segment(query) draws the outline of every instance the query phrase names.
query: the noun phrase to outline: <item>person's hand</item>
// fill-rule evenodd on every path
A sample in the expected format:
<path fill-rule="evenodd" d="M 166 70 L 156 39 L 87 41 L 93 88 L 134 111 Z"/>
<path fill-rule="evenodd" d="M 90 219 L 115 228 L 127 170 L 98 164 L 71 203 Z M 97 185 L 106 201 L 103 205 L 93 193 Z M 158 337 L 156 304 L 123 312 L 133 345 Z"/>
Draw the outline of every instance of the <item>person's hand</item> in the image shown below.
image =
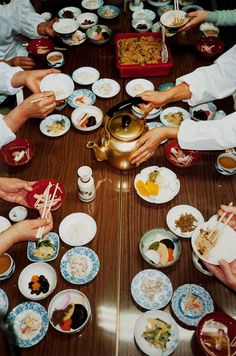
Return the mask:
<path fill-rule="evenodd" d="M 44 36 L 48 36 L 53 37 L 57 35 L 53 28 L 53 24 L 59 20 L 58 18 L 55 18 L 48 22 L 43 22 L 38 25 L 37 30 L 38 34 Z"/>
<path fill-rule="evenodd" d="M 196 26 L 200 24 L 206 20 L 208 13 L 208 11 L 202 10 L 198 10 L 186 14 L 186 17 L 189 18 L 189 21 L 177 31 L 180 32 L 182 32 L 191 29 Z"/>
<path fill-rule="evenodd" d="M 0 178 L 0 198 L 4 200 L 13 203 L 26 206 L 26 207 L 30 207 L 29 206 L 26 200 L 26 196 L 28 192 L 32 191 L 32 185 L 35 183 L 21 180 L 16 178 Z"/>
<path fill-rule="evenodd" d="M 221 217 L 225 212 L 227 213 L 225 217 L 222 222 L 224 223 L 228 218 L 231 213 L 235 214 L 234 215 L 228 223 L 228 225 L 236 231 L 236 206 L 229 206 L 221 205 L 221 206 L 217 214 Z"/>
<path fill-rule="evenodd" d="M 32 58 L 25 56 L 17 56 L 5 62 L 9 65 L 14 67 L 17 66 L 18 66 L 25 70 L 30 70 L 34 68 L 35 67 L 35 63 Z"/>
<path fill-rule="evenodd" d="M 226 262 L 227 261 L 221 260 L 219 262 L 219 266 L 213 265 L 206 262 L 204 262 L 207 267 L 209 270 L 211 272 L 223 283 L 234 291 L 236 292 L 236 259 L 230 263 Z"/>
<path fill-rule="evenodd" d="M 146 104 L 140 104 L 139 106 L 143 112 L 149 112 L 154 108 L 159 108 L 166 104 L 167 102 L 167 98 L 168 96 L 166 92 L 148 91 L 146 91 L 141 94 L 140 95 L 143 100 L 150 103 Z"/>
<path fill-rule="evenodd" d="M 136 147 L 135 151 L 131 154 L 130 158 L 130 162 L 133 164 L 139 165 L 140 164 L 148 159 L 154 154 L 156 149 L 161 143 L 164 139 L 173 138 L 177 138 L 178 128 L 172 128 L 162 127 L 164 128 L 159 128 L 153 129 L 144 134 L 139 140 L 136 145 Z"/>
<path fill-rule="evenodd" d="M 43 78 L 47 75 L 51 74 L 60 73 L 60 70 L 55 69 L 51 68 L 53 69 L 38 70 L 26 71 L 21 71 L 14 74 L 11 81 L 11 85 L 14 87 L 26 86 L 34 93 L 39 93 L 40 91 L 40 83 Z"/>

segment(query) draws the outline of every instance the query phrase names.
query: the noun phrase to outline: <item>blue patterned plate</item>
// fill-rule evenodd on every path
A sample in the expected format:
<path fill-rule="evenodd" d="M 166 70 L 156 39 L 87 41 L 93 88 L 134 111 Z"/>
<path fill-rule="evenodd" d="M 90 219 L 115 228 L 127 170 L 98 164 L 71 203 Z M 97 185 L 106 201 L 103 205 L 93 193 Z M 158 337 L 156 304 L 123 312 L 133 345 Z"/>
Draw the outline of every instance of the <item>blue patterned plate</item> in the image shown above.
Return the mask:
<path fill-rule="evenodd" d="M 87 89 L 79 89 L 77 90 L 76 90 L 71 94 L 67 100 L 68 104 L 72 107 L 75 108 L 79 107 L 83 105 L 92 105 L 95 103 L 96 99 L 96 95 L 91 91 Z"/>
<path fill-rule="evenodd" d="M 110 5 L 106 5 L 101 7 L 97 10 L 97 14 L 101 17 L 105 19 L 111 19 L 115 18 L 119 16 L 120 12 L 119 8 L 116 6 Z"/>
<path fill-rule="evenodd" d="M 73 284 L 79 284 L 77 285 L 85 284 L 89 282 L 95 278 L 99 270 L 100 266 L 99 258 L 93 250 L 89 248 L 85 247 L 74 247 L 66 252 L 62 258 L 60 265 L 61 274 L 67 281 Z"/>
<path fill-rule="evenodd" d="M 207 314 L 214 311 L 214 306 L 213 301 L 209 293 L 202 287 L 198 285 L 194 284 L 184 284 L 175 290 L 171 302 L 172 307 L 173 311 L 179 320 L 186 324 L 190 326 L 196 326 L 202 317 Z"/>
<path fill-rule="evenodd" d="M 137 304 L 146 309 L 160 309 L 169 303 L 173 292 L 171 281 L 169 279 L 165 274 L 159 271 L 151 269 L 147 269 L 139 272 L 133 279 L 131 285 L 131 292 L 132 296 Z"/>
<path fill-rule="evenodd" d="M 48 329 L 49 321 L 47 313 L 43 306 L 35 302 L 26 302 L 16 306 L 8 315 L 6 321 L 8 328 L 9 332 L 12 333 L 12 341 L 19 347 L 25 348 L 30 347 L 36 344 L 41 341 L 46 334 Z M 35 322 L 34 323 L 35 330 L 31 330 L 28 326 L 28 332 L 26 332 L 26 325 L 28 317 L 33 317 Z"/>
<path fill-rule="evenodd" d="M 43 241 L 47 240 L 48 241 L 53 245 L 54 251 L 52 255 L 43 257 L 37 257 L 35 256 L 33 251 L 36 247 L 36 242 L 32 241 L 30 241 L 28 242 L 27 251 L 27 256 L 29 260 L 33 262 L 42 261 L 46 262 L 54 260 L 58 255 L 60 242 L 59 241 L 59 235 L 54 232 L 49 232 L 46 237 L 45 235 L 42 240 Z"/>
<path fill-rule="evenodd" d="M 167 312 L 156 310 L 149 310 L 141 315 L 136 322 L 135 327 L 134 334 L 135 340 L 140 349 L 147 355 L 152 356 L 167 356 L 173 353 L 178 345 L 179 341 L 179 333 L 178 326 L 174 319 Z M 166 344 L 166 349 L 164 352 L 159 345 L 154 346 L 143 337 L 143 332 L 147 331 L 147 328 L 152 328 L 150 321 L 150 319 L 158 319 L 166 323 L 170 324 L 171 328 L 170 329 L 170 335 Z"/>
<path fill-rule="evenodd" d="M 4 290 L 0 289 L 0 317 L 2 318 L 6 315 L 9 305 L 8 299 L 7 295 Z"/>

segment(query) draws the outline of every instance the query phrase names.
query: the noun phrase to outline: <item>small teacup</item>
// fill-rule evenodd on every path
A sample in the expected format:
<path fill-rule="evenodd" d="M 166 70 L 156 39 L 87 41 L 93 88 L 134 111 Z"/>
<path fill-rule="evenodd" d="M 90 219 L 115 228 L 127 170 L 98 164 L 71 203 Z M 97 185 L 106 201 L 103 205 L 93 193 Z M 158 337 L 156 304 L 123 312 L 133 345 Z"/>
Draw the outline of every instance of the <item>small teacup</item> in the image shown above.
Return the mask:
<path fill-rule="evenodd" d="M 49 66 L 57 68 L 57 67 L 61 67 L 64 63 L 64 57 L 62 53 L 58 51 L 53 51 L 55 52 L 50 52 L 47 56 L 47 61 Z"/>
<path fill-rule="evenodd" d="M 236 155 L 232 153 L 223 153 L 218 156 L 216 164 L 216 168 L 219 173 L 226 175 L 231 175 L 235 173 L 236 173 Z"/>
<path fill-rule="evenodd" d="M 13 258 L 9 255 L 9 254 L 5 253 L 4 254 L 0 256 L 0 280 L 4 280 L 10 277 L 14 271 L 15 265 Z"/>

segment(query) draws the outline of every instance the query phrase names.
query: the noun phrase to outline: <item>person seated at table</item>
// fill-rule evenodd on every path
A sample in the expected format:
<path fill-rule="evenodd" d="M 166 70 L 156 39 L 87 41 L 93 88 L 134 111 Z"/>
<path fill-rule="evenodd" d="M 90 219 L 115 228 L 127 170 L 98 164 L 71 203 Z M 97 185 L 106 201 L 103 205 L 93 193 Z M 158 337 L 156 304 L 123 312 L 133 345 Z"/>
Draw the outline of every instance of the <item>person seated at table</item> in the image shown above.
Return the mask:
<path fill-rule="evenodd" d="M 220 260 L 219 262 L 219 266 L 213 265 L 205 262 L 205 264 L 209 270 L 211 272 L 223 283 L 230 288 L 235 292 L 236 292 L 236 259 L 229 263 L 224 260 Z M 227 212 L 227 214 L 223 220 L 224 223 L 227 219 L 229 214 L 234 213 L 234 215 L 230 221 L 229 221 L 228 225 L 236 231 L 236 207 L 231 207 L 222 205 L 220 211 L 219 209 L 218 215 L 220 216 L 225 212 Z"/>
<path fill-rule="evenodd" d="M 155 107 L 162 107 L 169 103 L 181 100 L 187 101 L 189 105 L 194 106 L 198 104 L 226 97 L 233 94 L 236 89 L 236 44 L 231 49 L 226 52 L 217 59 L 214 64 L 205 67 L 201 67 L 192 72 L 177 79 L 176 86 L 168 90 L 162 92 L 148 91 L 141 94 L 141 98 L 149 103 L 141 106 L 143 110 L 148 112 Z M 153 129 L 144 134 L 137 143 L 135 151 L 131 154 L 130 159 L 131 163 L 138 165 L 151 157 L 160 143 L 165 139 L 178 139 L 179 144 L 182 149 L 211 150 L 222 150 L 236 146 L 236 111 L 220 120 L 215 120 L 194 122 L 193 120 L 184 120 L 179 128 L 168 127 L 164 127 Z"/>
<path fill-rule="evenodd" d="M 29 219 L 15 224 L 10 227 L 6 230 L 0 233 L 0 255 L 7 251 L 11 246 L 18 242 L 32 240 L 36 240 L 36 234 L 39 227 L 45 227 L 45 234 L 51 230 L 53 225 L 52 217 L 50 213 L 47 218 L 40 218 L 29 220 Z M 32 189 L 33 182 L 24 181 L 16 178 L 0 178 L 0 198 L 6 201 L 11 203 L 23 205 L 28 207 L 26 199 L 27 192 L 31 191 Z"/>
<path fill-rule="evenodd" d="M 35 64 L 32 58 L 28 57 L 28 53 L 26 48 L 22 46 L 21 42 L 17 39 L 17 35 L 22 35 L 31 39 L 38 38 L 42 36 L 56 36 L 52 26 L 56 19 L 46 22 L 42 16 L 36 13 L 32 5 L 29 0 L 0 0 L 0 59 L 13 66 L 19 66 L 25 69 L 32 69 L 35 65 Z"/>
<path fill-rule="evenodd" d="M 188 13 L 186 15 L 190 20 L 182 27 L 179 30 L 179 32 L 185 31 L 191 29 L 196 26 L 206 21 L 214 23 L 217 26 L 235 26 L 236 24 L 236 9 L 232 10 L 227 10 L 213 11 L 199 10 Z"/>
<path fill-rule="evenodd" d="M 3 62 L 0 62 L 0 94 L 11 95 L 15 94 L 25 86 L 29 89 L 34 93 L 40 93 L 40 88 L 39 86 L 41 81 L 46 75 L 55 73 L 59 73 L 60 71 L 56 69 L 34 70 L 28 71 L 24 71 L 19 67 L 13 67 Z"/>

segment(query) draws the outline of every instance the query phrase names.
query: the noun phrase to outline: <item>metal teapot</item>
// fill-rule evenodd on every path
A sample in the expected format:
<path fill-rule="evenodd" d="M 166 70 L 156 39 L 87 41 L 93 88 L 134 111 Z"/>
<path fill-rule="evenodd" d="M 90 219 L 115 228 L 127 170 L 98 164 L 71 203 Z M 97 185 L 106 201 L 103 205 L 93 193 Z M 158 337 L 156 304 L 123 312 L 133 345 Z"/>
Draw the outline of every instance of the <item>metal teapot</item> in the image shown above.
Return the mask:
<path fill-rule="evenodd" d="M 134 97 L 136 98 L 129 99 L 118 104 L 109 110 L 104 120 L 104 126 L 101 132 L 101 142 L 99 147 L 94 141 L 89 141 L 86 146 L 86 147 L 94 150 L 95 156 L 97 161 L 103 161 L 107 160 L 110 165 L 121 170 L 128 170 L 135 167 L 130 161 L 130 155 L 134 150 L 138 140 L 148 129 L 146 123 L 145 118 L 138 118 L 129 112 L 120 113 L 121 110 L 131 105 L 136 105 L 144 101 L 139 97 Z"/>

